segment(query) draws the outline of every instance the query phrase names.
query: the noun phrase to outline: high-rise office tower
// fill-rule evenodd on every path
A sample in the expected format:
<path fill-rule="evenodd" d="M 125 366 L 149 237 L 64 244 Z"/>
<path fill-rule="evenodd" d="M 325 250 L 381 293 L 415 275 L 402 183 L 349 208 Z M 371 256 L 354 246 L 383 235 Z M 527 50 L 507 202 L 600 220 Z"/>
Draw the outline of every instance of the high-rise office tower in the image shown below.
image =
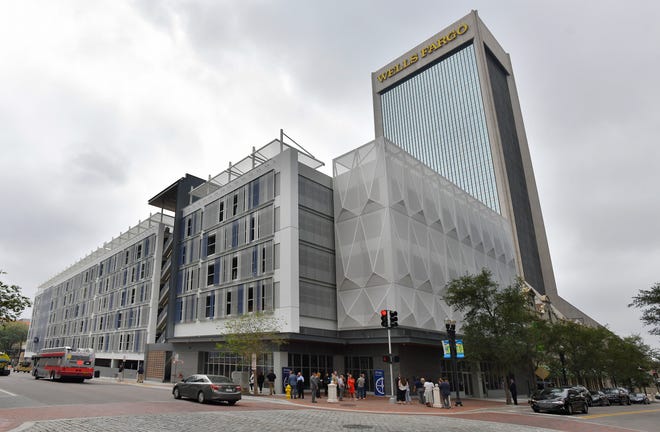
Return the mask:
<path fill-rule="evenodd" d="M 510 220 L 515 241 L 519 274 L 539 292 L 556 299 L 557 292 L 541 210 L 511 64 L 509 57 L 480 19 L 475 10 L 372 74 L 376 137 L 384 136 L 479 200 L 485 205 Z"/>

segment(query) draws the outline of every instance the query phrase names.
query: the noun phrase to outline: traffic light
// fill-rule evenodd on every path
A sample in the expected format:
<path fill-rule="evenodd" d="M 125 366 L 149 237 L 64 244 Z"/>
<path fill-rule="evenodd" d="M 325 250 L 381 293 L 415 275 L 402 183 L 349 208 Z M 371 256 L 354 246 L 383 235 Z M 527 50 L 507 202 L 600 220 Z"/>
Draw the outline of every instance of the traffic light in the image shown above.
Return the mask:
<path fill-rule="evenodd" d="M 393 310 L 390 310 L 389 313 L 389 327 L 394 328 L 394 327 L 398 327 L 398 315 L 397 311 Z"/>
<path fill-rule="evenodd" d="M 381 326 L 386 328 L 389 327 L 388 316 L 388 310 L 382 310 L 380 311 L 381 321 Z"/>
<path fill-rule="evenodd" d="M 383 355 L 382 358 L 383 362 L 386 363 L 390 363 L 391 361 L 391 356 L 389 355 Z"/>
<path fill-rule="evenodd" d="M 394 363 L 398 363 L 400 361 L 399 356 L 396 356 L 396 355 L 392 357 L 392 362 Z"/>

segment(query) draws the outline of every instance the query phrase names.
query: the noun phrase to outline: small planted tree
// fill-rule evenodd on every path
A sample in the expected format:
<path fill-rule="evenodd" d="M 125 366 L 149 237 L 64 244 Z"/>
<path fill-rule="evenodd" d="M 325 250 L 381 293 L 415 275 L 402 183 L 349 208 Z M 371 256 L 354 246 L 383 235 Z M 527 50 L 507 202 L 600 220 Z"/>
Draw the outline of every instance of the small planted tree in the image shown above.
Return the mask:
<path fill-rule="evenodd" d="M 250 362 L 251 370 L 256 370 L 256 359 L 263 354 L 274 351 L 278 347 L 286 343 L 286 341 L 281 333 L 281 329 L 284 324 L 282 320 L 268 313 L 259 312 L 244 315 L 226 320 L 222 333 L 224 337 L 224 341 L 216 343 L 216 347 L 220 350 L 236 354 L 240 356 L 244 362 Z"/>

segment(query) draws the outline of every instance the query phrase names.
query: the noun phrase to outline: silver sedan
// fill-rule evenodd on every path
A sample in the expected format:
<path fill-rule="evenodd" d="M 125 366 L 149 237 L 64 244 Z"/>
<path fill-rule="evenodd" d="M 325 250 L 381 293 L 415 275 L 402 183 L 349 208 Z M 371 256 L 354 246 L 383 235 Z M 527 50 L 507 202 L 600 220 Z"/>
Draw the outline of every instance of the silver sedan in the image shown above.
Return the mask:
<path fill-rule="evenodd" d="M 237 401 L 241 399 L 241 387 L 233 383 L 228 377 L 220 375 L 213 375 L 195 374 L 174 385 L 172 392 L 174 398 L 179 399 L 183 397 L 195 399 L 200 403 L 204 403 L 208 401 L 222 401 L 226 402 L 230 405 L 234 405 Z"/>

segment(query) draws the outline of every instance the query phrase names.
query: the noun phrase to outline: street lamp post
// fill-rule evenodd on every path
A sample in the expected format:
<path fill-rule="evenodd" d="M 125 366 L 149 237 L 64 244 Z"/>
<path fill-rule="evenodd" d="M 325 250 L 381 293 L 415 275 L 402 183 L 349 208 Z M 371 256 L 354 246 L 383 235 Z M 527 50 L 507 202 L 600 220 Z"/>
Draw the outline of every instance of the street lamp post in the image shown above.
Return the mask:
<path fill-rule="evenodd" d="M 568 385 L 566 373 L 565 362 L 565 357 L 564 348 L 561 344 L 559 347 L 559 350 L 560 348 L 559 355 L 562 368 L 563 384 L 564 385 Z"/>
<path fill-rule="evenodd" d="M 455 406 L 463 406 L 462 402 L 460 398 L 459 383 L 459 377 L 457 365 L 456 337 L 456 320 L 446 319 L 445 322 L 450 345 L 451 357 L 452 362 L 452 366 L 454 370 L 454 376 L 456 392 Z"/>

